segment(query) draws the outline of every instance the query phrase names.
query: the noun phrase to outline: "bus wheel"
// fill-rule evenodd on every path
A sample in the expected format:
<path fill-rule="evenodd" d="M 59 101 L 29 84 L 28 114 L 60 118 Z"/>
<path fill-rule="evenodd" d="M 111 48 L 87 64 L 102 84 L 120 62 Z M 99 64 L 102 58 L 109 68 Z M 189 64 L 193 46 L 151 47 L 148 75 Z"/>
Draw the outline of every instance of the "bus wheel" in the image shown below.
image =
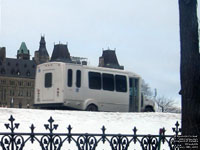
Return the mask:
<path fill-rule="evenodd" d="M 154 112 L 153 108 L 148 106 L 148 107 L 145 108 L 145 112 Z"/>
<path fill-rule="evenodd" d="M 96 105 L 92 104 L 91 104 L 87 106 L 86 111 L 98 111 L 98 107 Z"/>

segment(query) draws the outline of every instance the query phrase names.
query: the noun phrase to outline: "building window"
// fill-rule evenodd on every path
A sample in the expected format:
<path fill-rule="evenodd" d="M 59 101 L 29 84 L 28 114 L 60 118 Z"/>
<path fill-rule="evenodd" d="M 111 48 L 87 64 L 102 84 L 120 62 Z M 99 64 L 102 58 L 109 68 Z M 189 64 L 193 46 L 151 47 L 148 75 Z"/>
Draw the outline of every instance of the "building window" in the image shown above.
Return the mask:
<path fill-rule="evenodd" d="M 79 70 L 77 70 L 76 75 L 76 85 L 79 89 L 81 86 L 81 71 Z"/>
<path fill-rule="evenodd" d="M 18 96 L 23 96 L 23 90 L 21 88 L 18 92 Z"/>
<path fill-rule="evenodd" d="M 14 90 L 10 90 L 10 96 L 14 96 L 15 94 Z"/>
<path fill-rule="evenodd" d="M 2 68 L 0 72 L 2 73 L 0 74 L 5 74 L 6 72 L 4 68 Z"/>
<path fill-rule="evenodd" d="M 27 85 L 29 88 L 31 86 L 31 82 L 27 82 L 26 86 Z"/>
<path fill-rule="evenodd" d="M 23 86 L 23 81 L 18 81 L 18 85 L 21 86 Z"/>
<path fill-rule="evenodd" d="M 45 76 L 45 88 L 50 88 L 52 85 L 52 73 L 46 73 Z"/>
<path fill-rule="evenodd" d="M 12 81 L 11 79 L 10 84 L 11 85 L 15 85 L 15 81 Z"/>
<path fill-rule="evenodd" d="M 29 69 L 26 73 L 27 76 L 30 76 L 30 72 Z"/>
<path fill-rule="evenodd" d="M 92 89 L 101 89 L 101 74 L 96 72 L 89 72 L 89 88 Z"/>
<path fill-rule="evenodd" d="M 11 71 L 12 76 L 13 75 L 15 74 L 15 70 L 13 68 Z"/>
<path fill-rule="evenodd" d="M 68 87 L 72 87 L 72 83 L 73 77 L 72 76 L 73 74 L 72 69 L 68 69 Z"/>
<path fill-rule="evenodd" d="M 4 85 L 6 84 L 6 80 L 1 80 L 1 84 Z"/>
<path fill-rule="evenodd" d="M 6 100 L 6 94 L 7 96 L 6 92 L 6 89 L 4 89 L 4 100 Z"/>
<path fill-rule="evenodd" d="M 110 74 L 103 73 L 102 75 L 103 79 L 103 90 L 114 91 L 114 75 Z"/>
<path fill-rule="evenodd" d="M 16 73 L 19 77 L 21 73 L 19 70 L 18 71 L 17 69 Z"/>
<path fill-rule="evenodd" d="M 115 77 L 116 91 L 119 92 L 127 92 L 127 83 L 126 76 L 120 75 L 116 75 Z"/>

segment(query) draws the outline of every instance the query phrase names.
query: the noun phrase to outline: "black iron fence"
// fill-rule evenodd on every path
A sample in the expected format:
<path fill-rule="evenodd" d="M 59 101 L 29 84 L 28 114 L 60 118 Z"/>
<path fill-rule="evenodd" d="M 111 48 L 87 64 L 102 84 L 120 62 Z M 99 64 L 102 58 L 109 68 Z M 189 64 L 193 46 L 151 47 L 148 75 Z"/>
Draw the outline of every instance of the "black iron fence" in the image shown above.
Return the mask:
<path fill-rule="evenodd" d="M 179 144 L 178 139 L 181 132 L 178 121 L 172 129 L 175 135 L 165 135 L 165 128 L 160 129 L 160 135 L 141 135 L 137 134 L 137 130 L 134 126 L 133 133 L 129 134 L 106 134 L 106 128 L 103 126 L 101 130 L 101 134 L 76 133 L 72 133 L 72 127 L 69 125 L 66 130 L 66 133 L 55 133 L 58 127 L 58 124 L 54 124 L 54 121 L 52 117 L 48 120 L 48 124 L 43 124 L 48 133 L 37 133 L 34 131 L 35 127 L 32 123 L 30 128 L 30 132 L 26 133 L 20 133 L 16 132 L 20 124 L 15 122 L 15 120 L 12 115 L 9 119 L 9 123 L 4 124 L 6 128 L 10 132 L 0 132 L 0 150 L 40 150 L 38 149 L 45 150 L 67 150 L 71 149 L 86 150 L 106 149 L 115 150 L 139 149 L 146 150 L 160 150 L 164 145 L 168 147 L 164 149 L 174 150 L 179 149 Z M 37 144 L 38 148 L 34 148 Z M 71 148 L 70 145 L 74 145 Z"/>

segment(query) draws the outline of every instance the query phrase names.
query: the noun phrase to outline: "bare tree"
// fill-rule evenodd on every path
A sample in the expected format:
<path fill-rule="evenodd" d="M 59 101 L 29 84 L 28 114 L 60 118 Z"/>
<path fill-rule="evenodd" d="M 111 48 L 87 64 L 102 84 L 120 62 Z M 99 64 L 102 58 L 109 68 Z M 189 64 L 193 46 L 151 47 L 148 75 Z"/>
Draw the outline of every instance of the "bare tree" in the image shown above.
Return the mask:
<path fill-rule="evenodd" d="M 161 97 L 159 97 L 155 99 L 155 101 L 160 109 L 161 109 L 162 112 L 180 112 L 179 107 L 178 109 L 175 105 L 175 100 L 168 98 L 167 98 L 163 96 Z"/>
<path fill-rule="evenodd" d="M 148 83 L 146 83 L 144 79 L 143 79 L 141 83 L 141 91 L 145 97 L 149 98 L 150 99 L 151 99 L 153 94 L 150 87 Z"/>
<path fill-rule="evenodd" d="M 181 85 L 181 89 L 180 93 L 182 97 L 182 134 L 185 135 L 198 135 L 200 138 L 200 64 L 199 43 L 198 30 L 197 7 L 197 0 L 179 0 L 179 5 L 180 27 L 180 31 L 181 53 L 181 60 L 180 71 Z"/>

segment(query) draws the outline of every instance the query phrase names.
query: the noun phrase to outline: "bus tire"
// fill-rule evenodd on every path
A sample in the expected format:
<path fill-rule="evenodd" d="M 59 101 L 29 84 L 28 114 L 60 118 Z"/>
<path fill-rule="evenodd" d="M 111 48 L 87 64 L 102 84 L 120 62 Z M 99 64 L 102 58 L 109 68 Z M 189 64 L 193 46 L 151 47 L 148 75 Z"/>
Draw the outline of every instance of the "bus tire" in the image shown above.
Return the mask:
<path fill-rule="evenodd" d="M 87 106 L 86 111 L 98 111 L 98 107 L 96 105 L 92 104 L 91 104 Z"/>
<path fill-rule="evenodd" d="M 147 108 L 146 106 L 144 112 L 155 112 L 153 108 L 151 106 L 147 106 Z"/>

